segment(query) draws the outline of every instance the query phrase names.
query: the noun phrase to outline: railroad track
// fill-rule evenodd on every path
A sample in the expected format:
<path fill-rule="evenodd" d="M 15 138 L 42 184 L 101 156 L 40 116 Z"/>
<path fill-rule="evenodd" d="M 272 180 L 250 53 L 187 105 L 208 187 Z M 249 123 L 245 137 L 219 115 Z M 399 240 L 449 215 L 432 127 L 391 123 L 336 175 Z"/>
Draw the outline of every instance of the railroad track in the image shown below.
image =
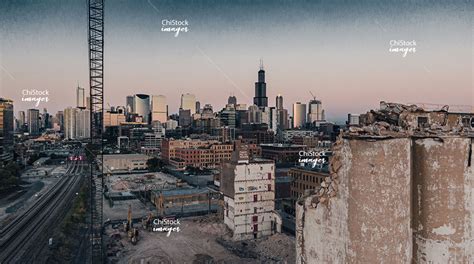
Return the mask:
<path fill-rule="evenodd" d="M 71 196 L 71 191 L 77 187 L 80 180 L 83 166 L 81 161 L 74 161 L 67 171 L 55 185 L 42 195 L 41 199 L 26 210 L 23 214 L 19 216 L 1 231 L 0 248 L 0 263 L 24 263 L 23 258 L 27 254 L 34 258 L 28 250 L 32 243 L 39 242 L 38 240 L 47 231 L 54 219 L 68 203 L 71 203 L 72 199 L 64 199 Z M 46 244 L 47 238 L 44 242 Z"/>

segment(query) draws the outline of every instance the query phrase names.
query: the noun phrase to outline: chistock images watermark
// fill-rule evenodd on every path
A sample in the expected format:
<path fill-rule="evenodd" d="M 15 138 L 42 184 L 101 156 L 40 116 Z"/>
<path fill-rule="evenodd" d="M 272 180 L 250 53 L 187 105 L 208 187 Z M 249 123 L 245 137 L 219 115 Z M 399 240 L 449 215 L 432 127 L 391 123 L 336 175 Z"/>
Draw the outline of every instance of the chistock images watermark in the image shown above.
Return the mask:
<path fill-rule="evenodd" d="M 328 163 L 328 157 L 329 156 L 325 155 L 325 152 L 321 152 L 309 151 L 310 152 L 305 151 L 301 151 L 298 153 L 299 155 L 298 163 L 301 163 L 308 164 L 313 168 L 321 166 L 327 163 Z"/>
<path fill-rule="evenodd" d="M 400 53 L 404 59 L 410 53 L 415 54 L 417 45 L 415 40 L 408 41 L 404 40 L 390 40 L 389 43 L 389 52 L 392 53 Z"/>
<path fill-rule="evenodd" d="M 178 37 L 181 31 L 182 32 L 186 33 L 190 30 L 189 27 L 189 23 L 187 19 L 183 20 L 177 20 L 173 19 L 169 20 L 164 18 L 161 22 L 162 25 L 161 30 L 163 32 L 169 32 L 174 33 L 174 37 Z"/>
<path fill-rule="evenodd" d="M 21 92 L 22 96 L 21 101 L 24 102 L 31 102 L 35 103 L 35 107 L 38 107 L 41 102 L 49 102 L 49 91 L 47 90 L 27 89 L 23 89 Z"/>
<path fill-rule="evenodd" d="M 166 237 L 170 236 L 172 232 L 180 232 L 180 223 L 179 219 L 159 219 L 157 218 L 153 220 L 152 225 L 153 223 L 152 230 L 154 232 L 163 232 L 167 233 Z"/>

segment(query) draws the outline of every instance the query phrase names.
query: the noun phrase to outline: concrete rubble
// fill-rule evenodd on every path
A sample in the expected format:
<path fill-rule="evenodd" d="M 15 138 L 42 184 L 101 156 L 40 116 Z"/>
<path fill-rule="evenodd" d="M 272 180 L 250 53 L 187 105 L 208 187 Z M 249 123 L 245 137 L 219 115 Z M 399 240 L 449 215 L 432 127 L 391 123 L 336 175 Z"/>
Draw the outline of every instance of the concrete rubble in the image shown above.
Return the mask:
<path fill-rule="evenodd" d="M 373 137 L 395 137 L 418 136 L 453 135 L 466 135 L 470 132 L 458 121 L 456 125 L 452 125 L 449 121 L 449 116 L 448 107 L 446 106 L 436 111 L 428 111 L 415 105 L 406 105 L 395 103 L 387 103 L 382 101 L 380 109 L 376 110 L 372 110 L 361 116 L 360 126 L 350 126 L 344 136 L 349 137 L 362 137 L 366 136 Z M 431 121 L 429 127 L 421 127 L 416 124 L 416 117 L 428 117 Z"/>

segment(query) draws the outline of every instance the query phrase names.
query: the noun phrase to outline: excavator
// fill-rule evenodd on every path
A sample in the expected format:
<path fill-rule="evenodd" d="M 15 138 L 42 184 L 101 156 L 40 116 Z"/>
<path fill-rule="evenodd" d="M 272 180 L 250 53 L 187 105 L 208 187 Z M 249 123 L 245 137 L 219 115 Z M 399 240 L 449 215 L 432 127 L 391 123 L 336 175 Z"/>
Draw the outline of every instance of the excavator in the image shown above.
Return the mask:
<path fill-rule="evenodd" d="M 131 205 L 129 205 L 128 213 L 127 217 L 127 221 L 125 224 L 125 232 L 127 232 L 129 240 L 135 246 L 138 240 L 138 229 L 133 227 L 132 216 L 132 212 Z"/>

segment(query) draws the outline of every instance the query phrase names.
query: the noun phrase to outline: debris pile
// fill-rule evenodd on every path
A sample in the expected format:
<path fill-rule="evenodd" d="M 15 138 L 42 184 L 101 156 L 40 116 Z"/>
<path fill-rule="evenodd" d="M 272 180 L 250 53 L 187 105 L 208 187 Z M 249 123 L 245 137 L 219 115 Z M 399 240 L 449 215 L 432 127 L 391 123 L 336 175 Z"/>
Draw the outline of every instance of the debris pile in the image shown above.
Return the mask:
<path fill-rule="evenodd" d="M 462 122 L 462 116 L 459 114 L 452 114 L 452 116 L 457 115 L 454 122 L 448 123 L 449 106 L 443 106 L 440 110 L 432 111 L 428 111 L 423 108 L 416 105 L 407 105 L 396 103 L 389 103 L 382 101 L 378 110 L 373 110 L 361 115 L 359 125 L 349 127 L 344 136 L 347 137 L 358 137 L 362 138 L 367 137 L 381 138 L 396 137 L 424 136 L 459 135 L 467 132 Z"/>

